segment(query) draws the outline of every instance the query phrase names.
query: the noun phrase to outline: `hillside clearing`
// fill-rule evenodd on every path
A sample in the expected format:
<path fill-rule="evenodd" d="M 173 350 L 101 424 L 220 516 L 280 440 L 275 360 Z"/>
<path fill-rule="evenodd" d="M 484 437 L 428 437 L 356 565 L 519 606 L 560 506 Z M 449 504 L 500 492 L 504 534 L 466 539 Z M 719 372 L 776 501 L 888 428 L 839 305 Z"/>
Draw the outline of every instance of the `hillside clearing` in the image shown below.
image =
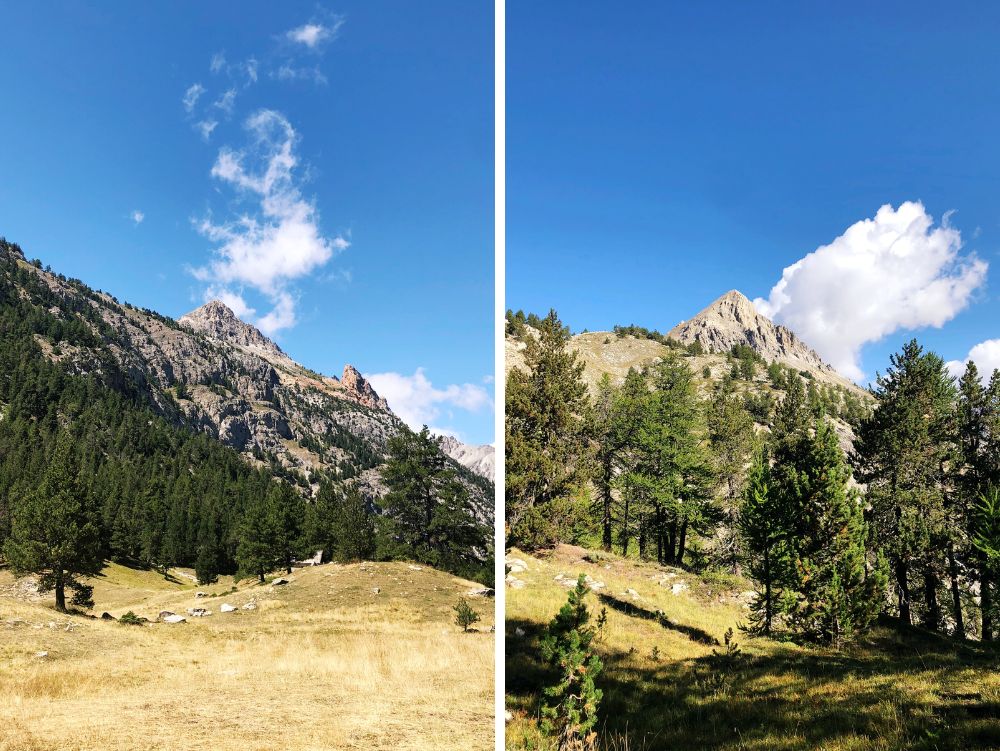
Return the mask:
<path fill-rule="evenodd" d="M 698 576 L 684 570 L 624 559 L 614 555 L 564 545 L 536 558 L 512 549 L 507 558 L 524 560 L 528 570 L 514 574 L 525 586 L 507 589 L 507 706 L 515 718 L 506 726 L 508 749 L 548 749 L 548 741 L 538 731 L 540 689 L 549 678 L 538 660 L 538 636 L 566 598 L 568 588 L 555 579 L 559 574 L 573 580 L 581 572 L 606 585 L 587 598 L 593 617 L 607 607 L 607 622 L 597 648 L 606 668 L 596 683 L 604 692 L 599 724 L 605 748 L 746 751 L 816 749 L 834 751 L 1000 749 L 1000 676 L 996 671 L 1000 651 L 974 642 L 964 643 L 918 630 L 901 632 L 886 621 L 860 641 L 841 652 L 748 637 L 737 629 L 746 618 L 746 581 L 722 575 Z M 733 628 L 739 652 L 728 656 L 723 642 L 728 628 Z"/>
<path fill-rule="evenodd" d="M 51 606 L 51 597 L 34 598 L 5 571 L 0 577 L 0 751 L 82 751 L 86 749 L 260 749 L 493 749 L 493 600 L 465 594 L 482 586 L 423 566 L 402 563 L 349 564 L 295 570 L 284 587 L 221 579 L 215 585 L 199 587 L 179 570 L 167 576 L 113 564 L 94 580 L 95 615 L 105 610 L 118 617 L 129 610 L 153 620 L 162 609 L 185 615 L 188 608 L 206 607 L 213 615 L 179 624 L 152 623 L 141 626 L 59 614 Z M 462 634 L 450 609 L 463 594 L 482 618 L 478 633 Z M 223 602 L 237 606 L 236 612 L 220 613 Z M 256 610 L 241 609 L 252 600 Z"/>

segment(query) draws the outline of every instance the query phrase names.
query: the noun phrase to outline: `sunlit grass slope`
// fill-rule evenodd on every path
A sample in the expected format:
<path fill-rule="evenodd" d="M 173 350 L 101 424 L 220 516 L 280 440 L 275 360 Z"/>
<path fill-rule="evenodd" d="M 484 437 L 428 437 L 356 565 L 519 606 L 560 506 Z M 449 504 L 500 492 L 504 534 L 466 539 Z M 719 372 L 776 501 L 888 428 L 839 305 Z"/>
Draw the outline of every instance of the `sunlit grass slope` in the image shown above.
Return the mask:
<path fill-rule="evenodd" d="M 332 564 L 294 571 L 284 587 L 243 582 L 233 591 L 231 578 L 200 589 L 188 577 L 191 572 L 172 570 L 168 576 L 112 564 L 94 581 L 95 615 L 105 610 L 117 617 L 129 610 L 154 620 L 162 609 L 185 615 L 188 608 L 207 607 L 213 615 L 179 624 L 153 623 L 141 627 L 56 613 L 46 598 L 27 598 L 8 573 L 0 573 L 0 751 L 37 751 L 164 749 L 262 750 L 393 749 L 493 749 L 493 599 L 466 597 L 482 618 L 477 633 L 463 634 L 454 622 L 453 604 L 477 584 L 434 570 L 402 563 L 371 563 L 343 566 Z M 223 602 L 238 607 L 235 613 L 220 613 Z M 257 609 L 241 609 L 253 600 Z"/>
<path fill-rule="evenodd" d="M 733 577 L 699 577 L 681 569 L 639 563 L 606 554 L 563 545 L 545 557 L 532 557 L 514 549 L 509 555 L 527 562 L 528 570 L 514 575 L 525 582 L 524 589 L 507 589 L 507 705 L 514 717 L 507 727 L 508 749 L 550 749 L 538 729 L 540 687 L 551 681 L 538 659 L 538 637 L 568 595 L 556 577 L 586 573 L 607 587 L 587 596 L 593 615 L 607 607 L 607 623 L 597 647 L 606 667 L 597 682 L 604 692 L 600 726 L 604 748 L 751 751 L 823 749 L 833 751 L 1000 749 L 1000 651 L 972 643 L 964 643 L 916 630 L 902 632 L 886 621 L 861 641 L 840 652 L 748 637 L 737 628 L 747 618 L 747 582 Z M 727 629 L 733 628 L 739 652 L 730 656 L 723 643 Z"/>

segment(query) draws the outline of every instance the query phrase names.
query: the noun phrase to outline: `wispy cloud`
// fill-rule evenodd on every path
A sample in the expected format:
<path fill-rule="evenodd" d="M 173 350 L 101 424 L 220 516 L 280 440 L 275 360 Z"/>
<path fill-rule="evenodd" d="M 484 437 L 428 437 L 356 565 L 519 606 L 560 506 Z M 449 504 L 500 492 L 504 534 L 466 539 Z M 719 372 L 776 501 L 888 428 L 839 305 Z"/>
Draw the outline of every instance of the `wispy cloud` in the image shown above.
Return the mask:
<path fill-rule="evenodd" d="M 201 120 L 196 123 L 195 127 L 201 135 L 203 139 L 207 141 L 218 125 L 218 122 L 214 120 Z"/>
<path fill-rule="evenodd" d="M 217 52 L 211 57 L 209 68 L 212 73 L 216 74 L 226 69 L 227 65 L 224 52 Z"/>
<path fill-rule="evenodd" d="M 345 20 L 342 16 L 330 16 L 328 21 L 313 20 L 286 32 L 286 38 L 292 42 L 303 46 L 311 50 L 316 50 L 329 41 L 335 39 Z"/>
<path fill-rule="evenodd" d="M 492 408 L 492 401 L 487 391 L 481 386 L 469 383 L 448 385 L 442 388 L 435 387 L 422 368 L 418 368 L 411 376 L 393 372 L 378 373 L 364 375 L 379 394 L 386 399 L 390 407 L 407 425 L 416 430 L 425 425 L 432 427 L 443 417 L 451 417 L 446 413 L 455 409 L 475 413 Z M 447 428 L 434 428 L 434 432 L 456 434 Z"/>
<path fill-rule="evenodd" d="M 188 113 L 192 113 L 200 97 L 205 93 L 206 89 L 199 83 L 195 83 L 188 88 L 182 98 L 182 102 L 185 109 Z"/>
<path fill-rule="evenodd" d="M 828 245 L 822 246 L 786 268 L 767 298 L 753 301 L 759 311 L 796 332 L 844 375 L 861 382 L 865 376 L 861 366 L 861 349 L 867 343 L 877 341 L 898 330 L 914 330 L 929 326 L 940 327 L 966 307 L 975 291 L 984 284 L 988 265 L 973 254 L 961 255 L 962 239 L 958 230 L 949 225 L 947 213 L 938 227 L 920 202 L 904 202 L 896 209 L 889 205 L 881 206 L 874 218 L 858 221 Z"/>
<path fill-rule="evenodd" d="M 282 64 L 270 74 L 272 78 L 283 81 L 311 81 L 319 85 L 325 85 L 329 81 L 318 66 L 305 66 L 297 67 L 287 62 Z"/>
<path fill-rule="evenodd" d="M 230 88 L 223 93 L 213 104 L 214 107 L 221 110 L 227 114 L 232 114 L 234 108 L 237 92 L 235 88 Z"/>
<path fill-rule="evenodd" d="M 209 217 L 197 223 L 197 230 L 215 244 L 214 260 L 191 271 L 196 278 L 207 283 L 218 297 L 221 291 L 231 294 L 233 285 L 253 288 L 270 300 L 273 309 L 255 322 L 268 335 L 295 325 L 296 297 L 289 284 L 314 273 L 351 244 L 344 236 L 326 237 L 321 233 L 316 205 L 302 196 L 294 173 L 299 162 L 296 152 L 297 134 L 287 119 L 278 111 L 262 109 L 250 116 L 244 123 L 250 142 L 244 150 L 222 147 L 211 170 L 212 177 L 233 188 L 247 210 L 232 221 L 217 224 Z"/>
<path fill-rule="evenodd" d="M 134 224 L 137 226 L 143 222 L 145 218 L 145 214 L 140 210 L 136 209 L 129 215 Z"/>

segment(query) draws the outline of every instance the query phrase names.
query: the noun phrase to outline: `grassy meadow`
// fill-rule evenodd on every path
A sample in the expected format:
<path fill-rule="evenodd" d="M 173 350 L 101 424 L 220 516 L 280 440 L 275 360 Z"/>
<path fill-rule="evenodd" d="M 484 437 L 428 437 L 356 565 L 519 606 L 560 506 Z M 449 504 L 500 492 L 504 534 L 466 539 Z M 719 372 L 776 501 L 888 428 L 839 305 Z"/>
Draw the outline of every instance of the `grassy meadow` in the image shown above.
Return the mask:
<path fill-rule="evenodd" d="M 416 570 L 407 563 L 366 563 L 351 565 L 331 564 L 294 571 L 288 585 L 276 586 L 222 579 L 209 587 L 197 587 L 187 571 L 171 570 L 168 575 L 111 564 L 93 581 L 96 616 L 105 610 L 117 617 L 129 610 L 153 620 L 162 609 L 185 615 L 188 607 L 206 607 L 213 615 L 179 624 L 153 623 L 137 626 L 55 612 L 50 594 L 34 597 L 7 572 L 0 572 L 0 751 L 123 751 L 137 748 L 229 751 L 361 749 L 427 749 L 484 750 L 493 748 L 493 599 L 474 596 L 466 598 L 483 619 L 466 635 L 455 624 L 452 608 L 460 596 L 481 586 L 423 566 Z M 237 606 L 237 612 L 220 613 L 223 602 Z M 252 600 L 256 610 L 241 609 Z M 195 598 L 199 589 L 211 596 Z"/>
<path fill-rule="evenodd" d="M 962 642 L 915 629 L 903 632 L 886 620 L 856 644 L 838 651 L 746 636 L 737 626 L 747 618 L 747 581 L 724 575 L 698 576 L 686 571 L 565 545 L 537 558 L 513 549 L 507 556 L 523 560 L 529 568 L 515 576 L 526 583 L 523 589 L 507 588 L 507 707 L 514 718 L 507 723 L 507 749 L 552 749 L 538 727 L 540 688 L 551 681 L 538 656 L 538 641 L 544 627 L 566 600 L 568 589 L 554 578 L 560 574 L 573 580 L 582 572 L 607 585 L 587 598 L 593 618 L 605 607 L 608 621 L 596 645 L 605 667 L 596 684 L 604 691 L 599 726 L 603 748 L 613 750 L 669 749 L 707 751 L 785 751 L 813 749 L 835 751 L 1000 749 L 1000 649 L 973 642 Z M 730 652 L 724 644 L 726 630 L 733 628 L 736 648 Z"/>

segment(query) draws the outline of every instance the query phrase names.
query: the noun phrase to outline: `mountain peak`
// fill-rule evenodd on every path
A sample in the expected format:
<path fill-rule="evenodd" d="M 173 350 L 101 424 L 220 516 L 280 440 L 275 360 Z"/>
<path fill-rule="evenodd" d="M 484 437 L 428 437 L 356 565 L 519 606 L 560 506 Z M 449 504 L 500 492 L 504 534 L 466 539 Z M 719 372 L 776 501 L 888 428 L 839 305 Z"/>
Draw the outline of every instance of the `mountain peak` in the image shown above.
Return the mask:
<path fill-rule="evenodd" d="M 354 393 L 360 403 L 369 407 L 384 410 L 389 410 L 387 401 L 378 395 L 371 385 L 352 364 L 345 365 L 341 382 L 345 388 Z"/>
<path fill-rule="evenodd" d="M 246 347 L 253 350 L 277 356 L 284 356 L 283 351 L 271 340 L 265 336 L 255 327 L 241 320 L 232 309 L 220 300 L 212 300 L 178 319 L 178 322 L 212 338 Z"/>
<path fill-rule="evenodd" d="M 774 324 L 770 319 L 758 312 L 751 301 L 738 290 L 730 290 L 692 318 L 677 325 L 667 335 L 684 344 L 699 342 L 708 352 L 727 352 L 735 345 L 747 345 L 769 362 L 779 361 L 798 368 L 809 367 L 833 373 L 832 367 L 823 362 L 819 355 L 784 326 Z"/>

